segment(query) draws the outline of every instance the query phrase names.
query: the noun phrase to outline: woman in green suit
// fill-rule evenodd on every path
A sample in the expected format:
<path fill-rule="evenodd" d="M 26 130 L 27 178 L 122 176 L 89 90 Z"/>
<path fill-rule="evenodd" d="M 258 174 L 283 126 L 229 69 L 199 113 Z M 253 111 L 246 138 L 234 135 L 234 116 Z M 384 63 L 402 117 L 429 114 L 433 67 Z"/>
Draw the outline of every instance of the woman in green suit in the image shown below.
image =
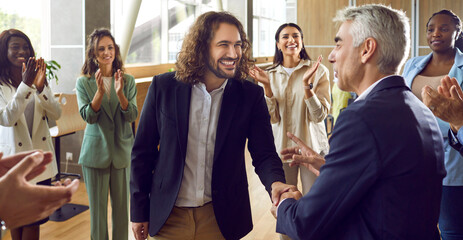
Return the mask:
<path fill-rule="evenodd" d="M 88 38 L 88 46 L 86 52 L 86 59 L 82 69 L 82 76 L 77 81 L 76 87 L 80 114 L 87 123 L 83 140 L 79 161 L 82 166 L 84 179 L 89 199 L 91 219 L 91 239 L 108 239 L 107 214 L 108 190 L 110 194 L 112 207 L 112 233 L 113 239 L 128 239 L 128 211 L 130 156 L 133 140 L 133 133 L 130 122 L 134 122 L 138 114 L 136 103 L 136 88 L 133 76 L 123 74 L 123 63 L 121 59 L 119 48 L 109 30 L 105 29 L 96 29 Z"/>

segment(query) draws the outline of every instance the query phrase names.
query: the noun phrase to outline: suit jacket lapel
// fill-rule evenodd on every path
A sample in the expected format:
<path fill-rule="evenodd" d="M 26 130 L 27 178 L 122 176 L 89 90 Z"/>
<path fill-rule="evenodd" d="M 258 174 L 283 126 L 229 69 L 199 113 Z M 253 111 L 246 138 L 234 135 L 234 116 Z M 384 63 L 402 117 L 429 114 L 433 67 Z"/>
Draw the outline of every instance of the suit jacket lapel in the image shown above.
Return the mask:
<path fill-rule="evenodd" d="M 179 83 L 175 91 L 175 105 L 177 116 L 176 118 L 179 144 L 183 160 L 186 156 L 186 149 L 188 136 L 189 118 L 190 103 L 191 95 L 191 86 L 183 83 Z M 175 81 L 177 80 L 172 80 Z"/>
<path fill-rule="evenodd" d="M 222 148 L 229 131 L 230 127 L 233 122 L 233 118 L 235 113 L 238 106 L 238 102 L 243 99 L 242 94 L 239 88 L 240 84 L 236 83 L 234 79 L 229 79 L 223 95 L 222 103 L 218 122 L 217 126 L 216 139 L 214 153 L 214 162 L 216 161 L 218 154 Z"/>

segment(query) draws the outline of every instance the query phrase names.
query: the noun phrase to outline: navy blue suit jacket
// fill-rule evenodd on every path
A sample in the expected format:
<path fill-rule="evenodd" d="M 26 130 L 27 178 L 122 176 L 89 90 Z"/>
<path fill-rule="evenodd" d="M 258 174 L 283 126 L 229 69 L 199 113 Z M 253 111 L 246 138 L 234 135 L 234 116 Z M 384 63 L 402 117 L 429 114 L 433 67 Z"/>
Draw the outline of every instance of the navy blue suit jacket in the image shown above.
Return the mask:
<path fill-rule="evenodd" d="M 436 235 L 442 187 L 442 180 L 445 175 L 442 136 L 435 118 L 428 108 L 414 96 L 400 76 L 391 76 L 379 83 L 364 100 L 356 101 L 340 114 L 330 140 L 330 151 L 326 158 L 326 163 L 321 169 L 320 174 L 309 192 L 298 201 L 288 199 L 281 203 L 278 209 L 277 231 L 288 235 L 294 239 L 328 240 L 391 239 L 435 239 Z"/>
<path fill-rule="evenodd" d="M 234 79 L 229 79 L 225 88 L 218 122 L 212 172 L 212 202 L 218 225 L 225 238 L 230 239 L 239 239 L 252 230 L 252 222 L 244 155 L 246 140 L 248 140 L 248 149 L 251 155 L 256 172 L 270 194 L 272 182 L 278 181 L 285 182 L 284 174 L 281 161 L 276 153 L 269 115 L 261 87 L 247 81 L 242 82 Z M 176 80 L 173 73 L 166 73 L 154 77 L 150 87 L 143 107 L 132 153 L 131 174 L 131 222 L 144 222 L 149 221 L 149 232 L 152 236 L 158 233 L 170 214 L 177 198 L 182 179 L 185 160 L 189 121 L 191 85 Z"/>

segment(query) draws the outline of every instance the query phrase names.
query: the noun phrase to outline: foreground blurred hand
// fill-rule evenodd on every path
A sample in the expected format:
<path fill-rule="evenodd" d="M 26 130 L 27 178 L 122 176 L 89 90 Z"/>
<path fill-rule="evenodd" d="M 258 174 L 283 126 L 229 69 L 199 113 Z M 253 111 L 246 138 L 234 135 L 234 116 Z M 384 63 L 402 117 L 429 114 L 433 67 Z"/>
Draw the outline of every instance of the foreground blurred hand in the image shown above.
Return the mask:
<path fill-rule="evenodd" d="M 441 81 L 441 85 L 439 86 L 437 91 L 428 86 L 423 87 L 421 95 L 424 104 L 430 108 L 434 115 L 438 117 L 444 121 L 449 122 L 450 126 L 455 133 L 463 126 L 463 93 L 461 88 L 456 79 L 445 76 Z"/>
<path fill-rule="evenodd" d="M 60 186 L 56 187 L 50 186 L 33 185 L 27 182 L 29 180 L 37 176 L 45 170 L 45 165 L 52 161 L 52 153 L 48 152 L 35 151 L 16 154 L 2 159 L 2 153 L 0 153 L 0 218 L 5 222 L 7 227 L 13 228 L 28 224 L 44 218 L 48 216 L 61 206 L 70 201 L 72 196 L 76 191 L 79 185 L 79 181 L 75 180 L 71 182 L 66 186 Z"/>
<path fill-rule="evenodd" d="M 320 168 L 326 163 L 324 157 L 314 151 L 309 147 L 300 139 L 292 134 L 293 133 L 287 132 L 287 136 L 299 146 L 284 149 L 280 152 L 284 160 L 292 159 L 293 161 L 288 165 L 291 166 L 300 165 L 305 167 L 318 176 Z"/>

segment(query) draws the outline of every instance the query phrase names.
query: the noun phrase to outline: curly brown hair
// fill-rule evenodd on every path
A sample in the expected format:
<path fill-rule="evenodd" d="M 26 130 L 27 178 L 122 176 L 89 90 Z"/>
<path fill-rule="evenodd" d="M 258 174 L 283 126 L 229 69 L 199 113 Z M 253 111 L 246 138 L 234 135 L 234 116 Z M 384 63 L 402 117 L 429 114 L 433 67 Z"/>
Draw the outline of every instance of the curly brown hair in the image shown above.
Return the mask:
<path fill-rule="evenodd" d="M 208 69 L 207 64 L 209 60 L 209 47 L 215 32 L 221 23 L 226 23 L 234 25 L 238 28 L 242 43 L 242 56 L 238 64 L 234 79 L 243 80 L 247 77 L 250 66 L 250 59 L 251 45 L 246 36 L 246 34 L 242 25 L 238 19 L 230 13 L 226 12 L 212 12 L 207 12 L 199 16 L 189 30 L 183 41 L 182 48 L 179 53 L 176 64 L 176 79 L 183 82 L 192 84 L 202 80 L 205 74 Z"/>
<path fill-rule="evenodd" d="M 109 30 L 105 28 L 96 29 L 88 36 L 87 41 L 86 58 L 83 66 L 81 72 L 81 74 L 88 77 L 93 76 L 98 69 L 97 59 L 95 54 L 97 50 L 98 44 L 100 39 L 104 37 L 110 37 L 114 44 L 115 48 L 115 58 L 112 65 L 112 71 L 113 75 L 119 68 L 124 73 L 124 68 L 122 58 L 120 52 L 119 46 L 115 42 L 114 38 Z"/>

